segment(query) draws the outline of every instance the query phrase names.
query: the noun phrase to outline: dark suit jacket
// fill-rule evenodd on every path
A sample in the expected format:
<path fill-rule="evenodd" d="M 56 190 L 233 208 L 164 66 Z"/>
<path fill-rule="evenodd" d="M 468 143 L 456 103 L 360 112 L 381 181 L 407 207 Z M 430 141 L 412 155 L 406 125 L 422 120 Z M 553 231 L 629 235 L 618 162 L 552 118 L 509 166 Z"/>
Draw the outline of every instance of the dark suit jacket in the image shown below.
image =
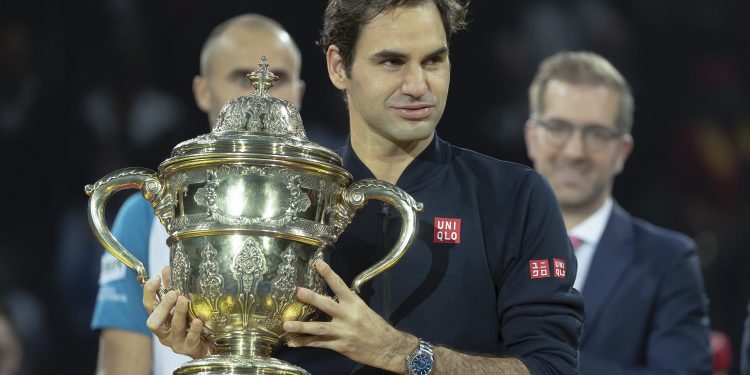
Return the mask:
<path fill-rule="evenodd" d="M 632 217 L 616 203 L 594 255 L 582 292 L 586 311 L 580 347 L 579 366 L 581 375 L 654 374 L 711 374 L 712 360 L 709 339 L 707 304 L 698 256 L 694 242 L 682 234 L 666 230 Z"/>

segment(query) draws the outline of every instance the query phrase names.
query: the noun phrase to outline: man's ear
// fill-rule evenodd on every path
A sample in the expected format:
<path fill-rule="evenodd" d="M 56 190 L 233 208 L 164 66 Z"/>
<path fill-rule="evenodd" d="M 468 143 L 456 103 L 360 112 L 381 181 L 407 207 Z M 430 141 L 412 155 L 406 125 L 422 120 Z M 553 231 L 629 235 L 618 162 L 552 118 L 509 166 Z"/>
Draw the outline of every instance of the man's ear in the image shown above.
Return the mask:
<path fill-rule="evenodd" d="M 527 120 L 524 129 L 524 135 L 528 158 L 533 162 L 535 158 L 534 157 L 536 154 L 536 148 L 535 139 L 537 130 L 535 126 L 531 120 Z"/>
<path fill-rule="evenodd" d="M 326 53 L 326 59 L 329 78 L 335 87 L 341 90 L 346 90 L 348 82 L 348 77 L 346 73 L 346 68 L 339 50 L 337 46 L 331 44 Z"/>
<path fill-rule="evenodd" d="M 195 100 L 197 106 L 204 112 L 208 113 L 210 106 L 211 101 L 210 94 L 209 90 L 207 86 L 207 80 L 203 77 L 199 75 L 195 75 L 192 86 Z"/>
<path fill-rule="evenodd" d="M 629 156 L 632 152 L 634 145 L 634 140 L 630 134 L 627 134 L 619 141 L 618 145 L 617 158 L 615 168 L 617 174 L 621 173 L 627 160 Z"/>
<path fill-rule="evenodd" d="M 298 106 L 297 110 L 301 110 L 301 106 L 303 101 L 306 86 L 305 82 L 301 79 L 299 79 L 298 82 L 296 90 L 297 90 Z"/>

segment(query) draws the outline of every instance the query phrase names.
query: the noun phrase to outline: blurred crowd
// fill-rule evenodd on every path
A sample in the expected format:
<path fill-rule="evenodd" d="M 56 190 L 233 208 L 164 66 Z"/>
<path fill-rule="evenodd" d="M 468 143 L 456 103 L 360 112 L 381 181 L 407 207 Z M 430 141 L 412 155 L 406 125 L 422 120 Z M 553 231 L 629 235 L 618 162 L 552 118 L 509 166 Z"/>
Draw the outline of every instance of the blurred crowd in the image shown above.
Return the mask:
<path fill-rule="evenodd" d="M 18 338 L 20 374 L 51 373 L 52 367 L 64 361 L 70 373 L 91 373 L 95 367 L 97 335 L 89 329 L 102 249 L 89 230 L 83 186 L 121 167 L 140 166 L 155 169 L 178 142 L 206 132 L 205 115 L 195 108 L 190 88 L 204 36 L 219 22 L 237 13 L 258 12 L 280 21 L 298 43 L 304 58 L 302 76 L 308 90 L 300 112 L 307 128 L 318 134 L 334 134 L 314 139 L 332 148 L 346 136 L 346 112 L 325 72 L 323 55 L 315 44 L 321 24 L 324 1 L 280 0 L 269 2 L 255 0 L 214 2 L 193 0 L 137 1 L 113 0 L 99 1 L 7 0 L 0 3 L 0 148 L 5 161 L 2 199 L 6 208 L 0 236 L 0 330 Z M 457 35 L 451 52 L 453 93 L 442 122 L 462 125 L 437 129 L 442 138 L 499 158 L 527 164 L 522 131 L 528 114 L 526 89 L 540 60 L 559 50 L 592 50 L 608 58 L 631 82 L 636 100 L 634 134 L 635 148 L 626 171 L 615 185 L 614 197 L 634 214 L 659 225 L 686 233 L 698 242 L 708 294 L 712 329 L 726 333 L 735 349 L 735 363 L 729 374 L 737 374 L 737 356 L 750 290 L 750 282 L 741 278 L 750 259 L 750 197 L 750 48 L 750 24 L 741 20 L 750 10 L 750 4 L 742 0 L 662 2 L 644 0 L 530 0 L 505 2 L 475 1 L 470 8 L 469 32 Z M 114 215 L 120 197 L 114 197 L 107 214 Z"/>

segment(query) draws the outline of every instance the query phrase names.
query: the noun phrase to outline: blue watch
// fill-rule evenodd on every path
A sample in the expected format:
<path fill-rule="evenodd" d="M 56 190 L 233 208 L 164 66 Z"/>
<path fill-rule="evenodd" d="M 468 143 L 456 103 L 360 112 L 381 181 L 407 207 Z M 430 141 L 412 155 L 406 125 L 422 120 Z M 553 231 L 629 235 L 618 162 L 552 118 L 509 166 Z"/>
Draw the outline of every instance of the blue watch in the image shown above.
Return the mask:
<path fill-rule="evenodd" d="M 419 346 L 412 354 L 407 357 L 406 365 L 407 369 L 407 374 L 412 375 L 427 375 L 431 373 L 434 365 L 434 357 L 432 348 L 429 342 L 419 339 Z"/>

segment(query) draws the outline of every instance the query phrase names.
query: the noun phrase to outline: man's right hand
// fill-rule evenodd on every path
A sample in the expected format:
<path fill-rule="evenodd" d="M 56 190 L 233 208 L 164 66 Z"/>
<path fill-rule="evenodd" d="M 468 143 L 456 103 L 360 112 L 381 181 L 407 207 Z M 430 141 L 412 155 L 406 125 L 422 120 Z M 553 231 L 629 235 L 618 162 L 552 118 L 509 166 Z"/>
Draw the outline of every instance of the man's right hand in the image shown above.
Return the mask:
<path fill-rule="evenodd" d="M 143 306 L 150 314 L 146 324 L 163 345 L 170 347 L 175 353 L 187 355 L 195 359 L 204 357 L 212 353 L 214 348 L 209 342 L 200 338 L 204 323 L 199 319 L 194 319 L 188 324 L 188 312 L 189 300 L 184 296 L 180 296 L 174 291 L 169 291 L 161 302 L 157 297 L 157 292 L 162 285 L 160 277 L 156 276 L 148 280 L 144 287 Z M 165 267 L 162 272 L 165 286 L 169 284 L 170 276 L 169 268 Z"/>

